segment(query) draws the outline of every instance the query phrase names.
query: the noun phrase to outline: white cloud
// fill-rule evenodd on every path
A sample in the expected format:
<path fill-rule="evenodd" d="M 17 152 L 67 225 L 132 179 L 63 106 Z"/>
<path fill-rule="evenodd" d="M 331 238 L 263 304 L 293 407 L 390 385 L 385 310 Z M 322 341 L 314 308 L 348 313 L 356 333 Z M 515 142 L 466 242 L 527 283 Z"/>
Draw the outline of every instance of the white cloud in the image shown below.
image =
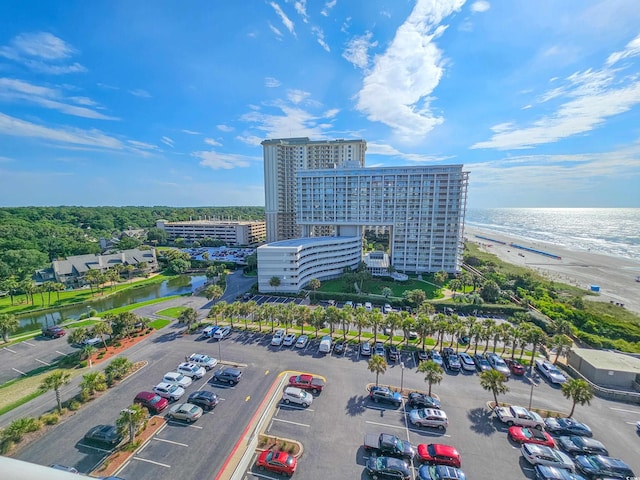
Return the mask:
<path fill-rule="evenodd" d="M 610 55 L 604 67 L 599 70 L 590 69 L 572 74 L 564 80 L 563 84 L 543 94 L 540 99 L 540 103 L 558 99 L 564 100 L 552 114 L 540 117 L 531 126 L 522 127 L 512 124 L 501 124 L 499 129 L 491 128 L 496 133 L 488 140 L 474 144 L 471 148 L 521 149 L 554 142 L 575 135 L 591 131 L 604 123 L 607 118 L 623 113 L 640 103 L 640 81 L 635 74 L 624 75 L 623 68 L 611 66 L 621 59 L 636 55 L 636 50 L 639 46 L 636 38 L 626 46 L 625 50 Z"/>
<path fill-rule="evenodd" d="M 161 138 L 161 142 L 168 146 L 172 148 L 174 148 L 174 140 L 169 137 L 165 136 L 162 136 Z"/>
<path fill-rule="evenodd" d="M 321 9 L 321 13 L 324 17 L 329 16 L 330 12 L 331 9 L 336 5 L 337 1 L 338 0 L 331 0 L 327 2 L 326 2 L 322 10 Z"/>
<path fill-rule="evenodd" d="M 623 59 L 632 57 L 640 55 L 640 35 L 639 35 L 628 43 L 623 51 L 619 52 L 615 52 L 610 55 L 605 63 L 610 66 L 618 62 Z"/>
<path fill-rule="evenodd" d="M 235 154 L 230 154 L 218 153 L 212 150 L 210 151 L 201 151 L 193 152 L 192 155 L 196 158 L 200 159 L 200 165 L 208 167 L 215 170 L 222 169 L 231 169 L 239 167 L 248 167 L 252 160 L 256 160 L 251 157 Z"/>
<path fill-rule="evenodd" d="M 12 158 L 4 156 L 0 156 L 0 162 L 5 163 L 12 162 L 16 161 Z"/>
<path fill-rule="evenodd" d="M 228 133 L 233 131 L 234 129 L 235 128 L 222 124 L 220 124 L 215 127 L 219 130 Z"/>
<path fill-rule="evenodd" d="M 18 35 L 11 40 L 9 45 L 0 47 L 0 56 L 20 63 L 37 72 L 56 75 L 85 72 L 87 68 L 76 62 L 69 64 L 65 63 L 70 57 L 76 54 L 77 50 L 63 40 L 48 32 L 37 32 L 33 33 L 25 33 Z"/>
<path fill-rule="evenodd" d="M 136 89 L 132 90 L 128 90 L 130 94 L 141 98 L 151 98 L 151 94 L 145 90 L 141 89 Z"/>
<path fill-rule="evenodd" d="M 304 23 L 308 23 L 308 15 L 306 11 L 306 0 L 299 0 L 294 3 L 294 7 L 296 11 L 302 18 Z"/>
<path fill-rule="evenodd" d="M 314 26 L 310 29 L 315 36 L 318 43 L 322 46 L 325 51 L 330 52 L 330 48 L 328 44 L 325 40 L 324 33 L 321 28 L 317 27 L 318 26 Z"/>
<path fill-rule="evenodd" d="M 316 115 L 296 106 L 292 106 L 282 101 L 277 101 L 267 107 L 278 110 L 276 113 L 264 113 L 259 110 L 253 110 L 241 116 L 241 120 L 254 124 L 256 128 L 264 133 L 264 138 L 280 138 L 302 136 L 306 136 L 312 138 L 325 137 L 326 127 L 318 125 L 319 120 L 326 118 L 322 115 Z"/>
<path fill-rule="evenodd" d="M 118 118 L 106 115 L 84 106 L 73 105 L 74 102 L 83 105 L 96 106 L 97 104 L 90 99 L 83 97 L 73 97 L 65 98 L 60 90 L 55 88 L 41 86 L 17 79 L 5 78 L 0 78 L 0 100 L 8 102 L 26 102 L 34 104 L 44 108 L 55 110 L 65 114 L 86 118 L 105 120 L 118 120 Z"/>
<path fill-rule="evenodd" d="M 277 79 L 273 77 L 266 77 L 265 80 L 265 87 L 270 88 L 276 88 L 280 86 L 281 86 L 281 82 Z"/>
<path fill-rule="evenodd" d="M 262 141 L 265 139 L 254 135 L 240 135 L 235 138 L 236 139 L 246 144 L 254 146 L 260 146 Z"/>
<path fill-rule="evenodd" d="M 293 89 L 287 91 L 287 98 L 294 104 L 298 104 L 310 96 L 310 93 L 302 90 Z"/>
<path fill-rule="evenodd" d="M 137 148 L 145 150 L 159 150 L 158 146 L 156 145 L 134 140 L 128 140 L 128 143 L 132 145 Z"/>
<path fill-rule="evenodd" d="M 201 133 L 196 131 L 185 129 L 180 130 L 184 133 L 191 135 L 201 135 Z"/>
<path fill-rule="evenodd" d="M 205 138 L 204 143 L 213 146 L 221 146 L 223 145 L 219 142 L 212 138 Z"/>
<path fill-rule="evenodd" d="M 354 37 L 349 41 L 342 55 L 345 59 L 357 67 L 365 70 L 369 64 L 368 51 L 369 49 L 378 45 L 377 41 L 371 41 L 373 35 L 370 31 L 363 35 Z"/>
<path fill-rule="evenodd" d="M 420 140 L 436 126 L 442 123 L 443 119 L 431 111 L 431 94 L 438 85 L 442 76 L 444 62 L 440 51 L 433 41 L 447 29 L 440 24 L 445 17 L 459 10 L 465 0 L 451 0 L 435 2 L 427 0 L 418 0 L 408 19 L 398 29 L 394 38 L 385 52 L 375 58 L 374 65 L 364 79 L 362 88 L 357 96 L 357 109 L 366 114 L 369 120 L 383 123 L 391 127 L 401 139 L 410 141 Z"/>
<path fill-rule="evenodd" d="M 276 36 L 279 39 L 281 39 L 283 35 L 281 31 L 279 29 L 269 22 L 268 21 L 268 25 L 271 30 Z"/>
<path fill-rule="evenodd" d="M 433 164 L 442 162 L 451 158 L 450 156 L 437 156 L 429 154 L 421 154 L 401 152 L 391 145 L 372 142 L 367 142 L 367 155 L 378 155 L 396 157 L 405 161 L 409 161 L 415 163 L 428 163 Z"/>
<path fill-rule="evenodd" d="M 330 109 L 326 111 L 325 111 L 323 115 L 324 118 L 334 118 L 340 111 L 340 109 Z"/>
<path fill-rule="evenodd" d="M 280 5 L 275 2 L 271 2 L 270 4 L 276 13 L 280 18 L 282 22 L 285 27 L 289 32 L 291 34 L 295 37 L 296 35 L 294 27 L 294 23 L 289 19 L 280 6 Z"/>
<path fill-rule="evenodd" d="M 471 6 L 471 10 L 475 13 L 482 13 L 487 11 L 490 9 L 490 5 L 488 1 L 484 0 L 479 0 L 474 2 Z"/>

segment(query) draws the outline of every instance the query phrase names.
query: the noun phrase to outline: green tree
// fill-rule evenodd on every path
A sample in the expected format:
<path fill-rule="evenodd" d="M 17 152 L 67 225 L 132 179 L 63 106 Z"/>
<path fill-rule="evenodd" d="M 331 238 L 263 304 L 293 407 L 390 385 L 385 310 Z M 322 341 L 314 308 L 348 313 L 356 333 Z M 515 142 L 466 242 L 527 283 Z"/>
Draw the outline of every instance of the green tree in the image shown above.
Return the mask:
<path fill-rule="evenodd" d="M 179 322 L 184 324 L 188 328 L 196 322 L 198 316 L 197 311 L 193 308 L 187 308 L 181 312 L 178 318 Z"/>
<path fill-rule="evenodd" d="M 573 344 L 573 340 L 565 334 L 556 334 L 550 339 L 548 347 L 555 349 L 555 354 L 554 365 L 557 363 L 559 356 L 564 356 L 569 351 Z"/>
<path fill-rule="evenodd" d="M 129 443 L 133 443 L 135 436 L 136 435 L 145 428 L 148 420 L 148 413 L 145 408 L 138 404 L 134 404 L 121 411 L 121 412 L 116 421 L 116 425 L 119 433 L 123 436 L 129 435 Z"/>
<path fill-rule="evenodd" d="M 275 276 L 272 276 L 269 281 L 269 285 L 275 289 L 281 285 L 281 280 L 279 277 Z"/>
<path fill-rule="evenodd" d="M 108 382 L 110 384 L 115 380 L 121 379 L 130 371 L 134 364 L 125 357 L 118 357 L 111 361 L 104 371 Z"/>
<path fill-rule="evenodd" d="M 445 284 L 449 277 L 448 273 L 444 271 L 439 271 L 435 273 L 434 274 L 434 281 L 442 286 Z"/>
<path fill-rule="evenodd" d="M 6 344 L 9 338 L 9 335 L 15 331 L 19 326 L 19 321 L 17 317 L 12 314 L 4 313 L 0 315 L 0 334 Z"/>
<path fill-rule="evenodd" d="M 54 390 L 55 393 L 58 411 L 62 411 L 61 390 L 62 387 L 70 382 L 71 378 L 70 373 L 60 370 L 59 370 L 52 373 L 45 377 L 39 386 L 39 390 L 43 392 Z"/>
<path fill-rule="evenodd" d="M 78 327 L 71 330 L 67 338 L 68 343 L 71 345 L 81 345 L 83 341 L 89 338 L 89 330 L 85 327 Z"/>
<path fill-rule="evenodd" d="M 80 385 L 81 391 L 85 392 L 88 396 L 92 396 L 96 391 L 102 391 L 106 390 L 107 386 L 107 380 L 104 372 L 91 372 L 83 375 Z"/>
<path fill-rule="evenodd" d="M 112 327 L 108 321 L 101 321 L 93 326 L 93 335 L 99 336 L 105 349 L 107 351 L 106 336 L 112 334 Z"/>
<path fill-rule="evenodd" d="M 222 297 L 224 293 L 223 289 L 218 285 L 210 285 L 205 288 L 205 289 L 204 293 L 206 298 L 209 300 L 215 301 Z"/>
<path fill-rule="evenodd" d="M 385 358 L 379 355 L 373 355 L 368 362 L 368 370 L 376 374 L 376 387 L 379 383 L 379 375 L 385 373 L 387 368 L 387 364 Z"/>
<path fill-rule="evenodd" d="M 591 400 L 594 396 L 592 388 L 587 381 L 580 379 L 571 379 L 561 385 L 561 390 L 564 397 L 572 401 L 572 407 L 568 417 L 573 417 L 575 408 L 577 404 L 584 405 L 585 403 L 589 405 Z"/>
<path fill-rule="evenodd" d="M 444 371 L 442 367 L 437 363 L 432 360 L 428 360 L 420 363 L 417 369 L 417 371 L 425 375 L 424 379 L 428 386 L 428 395 L 431 396 L 432 388 L 432 384 L 439 384 L 442 380 L 444 375 Z"/>
<path fill-rule="evenodd" d="M 308 285 L 311 290 L 316 291 L 321 287 L 321 281 L 316 278 L 315 278 L 311 280 Z"/>
<path fill-rule="evenodd" d="M 509 389 L 505 384 L 505 378 L 503 374 L 496 370 L 484 370 L 480 375 L 480 382 L 481 386 L 484 390 L 489 391 L 493 394 L 495 403 L 494 408 L 498 406 L 498 395 L 507 393 Z"/>

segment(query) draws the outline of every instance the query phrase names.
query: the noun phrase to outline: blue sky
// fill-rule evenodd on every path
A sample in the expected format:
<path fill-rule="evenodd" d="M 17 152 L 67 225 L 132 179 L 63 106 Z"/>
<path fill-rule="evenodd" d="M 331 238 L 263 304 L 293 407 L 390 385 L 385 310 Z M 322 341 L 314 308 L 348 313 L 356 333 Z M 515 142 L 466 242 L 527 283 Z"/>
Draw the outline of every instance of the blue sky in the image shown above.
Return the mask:
<path fill-rule="evenodd" d="M 58 1 L 7 0 L 0 3 L 0 205 L 159 205 L 186 206 L 264 205 L 262 139 L 304 136 L 314 139 L 363 138 L 368 142 L 367 166 L 463 163 L 470 174 L 468 207 L 640 207 L 640 2 L 636 0 L 547 0 L 525 1 L 404 0 L 130 1 L 126 0 Z"/>

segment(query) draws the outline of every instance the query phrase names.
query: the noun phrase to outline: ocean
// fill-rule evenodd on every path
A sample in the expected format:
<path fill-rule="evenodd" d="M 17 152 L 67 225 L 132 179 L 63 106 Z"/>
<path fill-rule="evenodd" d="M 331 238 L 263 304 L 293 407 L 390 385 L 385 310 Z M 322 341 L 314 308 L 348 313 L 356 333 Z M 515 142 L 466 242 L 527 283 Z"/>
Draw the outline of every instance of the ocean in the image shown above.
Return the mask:
<path fill-rule="evenodd" d="M 495 208 L 491 209 L 467 209 L 465 223 L 470 227 L 498 232 L 514 237 L 557 245 L 576 250 L 581 250 L 640 261 L 640 208 Z"/>

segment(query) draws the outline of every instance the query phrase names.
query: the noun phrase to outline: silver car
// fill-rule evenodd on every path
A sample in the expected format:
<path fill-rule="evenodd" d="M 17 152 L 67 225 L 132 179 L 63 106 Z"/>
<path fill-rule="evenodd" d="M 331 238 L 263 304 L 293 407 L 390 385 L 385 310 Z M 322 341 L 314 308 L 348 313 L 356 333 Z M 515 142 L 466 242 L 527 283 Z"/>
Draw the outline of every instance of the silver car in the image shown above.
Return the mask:
<path fill-rule="evenodd" d="M 574 472 L 576 467 L 572 459 L 565 453 L 547 446 L 529 443 L 524 443 L 521 448 L 521 452 L 524 458 L 532 465 L 541 465 L 552 466 L 568 470 Z"/>
<path fill-rule="evenodd" d="M 203 415 L 203 409 L 196 405 L 188 403 L 183 403 L 181 404 L 177 404 L 172 407 L 171 408 L 168 413 L 169 418 L 178 420 L 182 420 L 188 423 L 192 423 L 198 419 Z"/>
<path fill-rule="evenodd" d="M 427 408 L 425 408 L 411 410 L 408 415 L 410 424 L 419 427 L 427 427 L 438 428 L 442 430 L 446 429 L 448 426 L 448 419 L 446 414 L 443 410 Z"/>

